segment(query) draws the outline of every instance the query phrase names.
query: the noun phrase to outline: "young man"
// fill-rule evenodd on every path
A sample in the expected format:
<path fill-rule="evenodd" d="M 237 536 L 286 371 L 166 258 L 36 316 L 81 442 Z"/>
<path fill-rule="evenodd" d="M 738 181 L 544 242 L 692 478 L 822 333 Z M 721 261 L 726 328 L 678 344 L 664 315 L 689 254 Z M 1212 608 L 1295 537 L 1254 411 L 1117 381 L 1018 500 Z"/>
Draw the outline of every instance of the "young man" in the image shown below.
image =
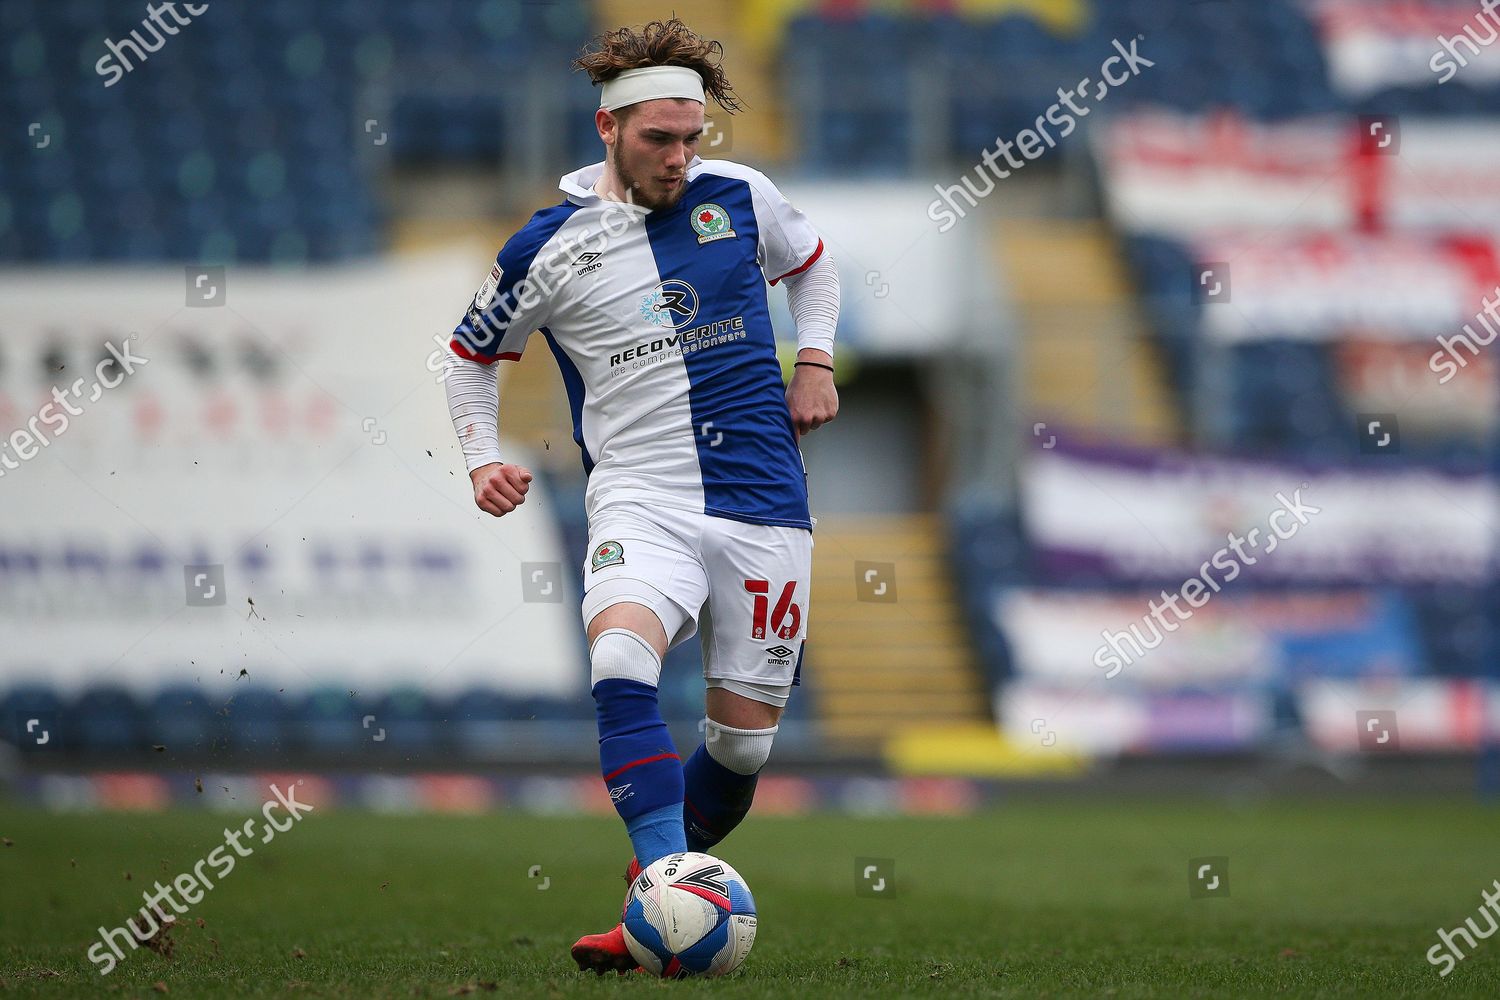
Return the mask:
<path fill-rule="evenodd" d="M 674 19 L 603 35 L 577 62 L 603 90 L 595 121 L 606 159 L 561 178 L 565 201 L 539 212 L 506 243 L 452 340 L 444 382 L 479 508 L 500 517 L 523 502 L 532 476 L 524 467 L 502 463 L 498 448 L 496 359 L 517 360 L 532 330 L 540 329 L 561 370 L 586 473 L 590 547 L 582 612 L 589 645 L 603 779 L 636 851 L 626 881 L 667 853 L 709 850 L 744 818 L 796 676 L 809 614 L 812 526 L 798 438 L 837 416 L 832 354 L 839 299 L 836 269 L 813 227 L 760 172 L 739 164 L 696 157 L 708 95 L 731 113 L 739 107 L 717 60 L 723 49 Z M 707 692 L 704 744 L 683 764 L 659 712 L 657 690 L 664 653 L 700 631 Z M 783 386 L 767 305 L 766 280 L 785 283 L 800 347 L 791 385 Z M 581 969 L 622 972 L 635 967 L 618 924 L 611 932 L 583 937 L 571 950 Z"/>

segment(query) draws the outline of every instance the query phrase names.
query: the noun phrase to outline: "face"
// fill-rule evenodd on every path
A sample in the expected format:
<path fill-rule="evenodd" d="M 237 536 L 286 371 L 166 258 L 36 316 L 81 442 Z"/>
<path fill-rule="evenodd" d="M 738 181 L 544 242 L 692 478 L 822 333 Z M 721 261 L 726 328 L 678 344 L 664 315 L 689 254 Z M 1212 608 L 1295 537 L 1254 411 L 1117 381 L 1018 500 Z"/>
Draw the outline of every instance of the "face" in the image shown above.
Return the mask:
<path fill-rule="evenodd" d="M 681 99 L 657 99 L 625 107 L 623 120 L 606 111 L 599 111 L 598 125 L 614 171 L 622 186 L 635 203 L 653 211 L 672 208 L 680 200 L 686 185 L 685 168 L 696 154 L 704 126 L 704 105 L 696 101 Z"/>

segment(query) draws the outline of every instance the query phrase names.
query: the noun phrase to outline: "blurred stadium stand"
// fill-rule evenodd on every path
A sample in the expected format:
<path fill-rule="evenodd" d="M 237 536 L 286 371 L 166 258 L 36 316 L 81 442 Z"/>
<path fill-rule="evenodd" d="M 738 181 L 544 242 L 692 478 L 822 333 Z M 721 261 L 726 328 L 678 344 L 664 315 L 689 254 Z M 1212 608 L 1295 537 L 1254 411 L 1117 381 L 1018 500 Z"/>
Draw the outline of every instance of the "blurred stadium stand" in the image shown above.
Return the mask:
<path fill-rule="evenodd" d="M 1377 336 L 1353 320 L 1338 329 L 1276 328 L 1225 334 L 1195 297 L 1190 275 L 1223 232 L 1278 248 L 1313 231 L 1348 243 L 1352 260 L 1385 239 L 1439 232 L 1495 242 L 1500 214 L 1467 228 L 1365 204 L 1309 227 L 1293 209 L 1247 226 L 1238 211 L 1261 194 L 1223 178 L 1215 204 L 1184 228 L 1128 211 L 1137 163 L 1105 134 L 1132 136 L 1145 115 L 1170 130 L 1324 127 L 1341 150 L 1360 115 L 1420 121 L 1437 149 L 1449 124 L 1500 126 L 1500 84 L 1492 73 L 1352 87 L 1340 60 L 1339 10 L 1291 0 L 1009 0 L 880 4 L 759 0 L 734 7 L 705 4 L 699 29 L 724 38 L 734 79 L 755 99 L 727 155 L 823 184 L 912 177 L 949 183 L 999 137 L 1014 137 L 1112 53 L 1112 41 L 1136 39 L 1155 66 L 1110 92 L 1086 127 L 1010 180 L 963 225 L 980 227 L 1015 335 L 1009 395 L 952 401 L 939 357 L 903 361 L 924 415 L 967 404 L 961 424 L 1005 424 L 1007 442 L 989 457 L 1017 470 L 1003 489 L 950 467 L 905 510 L 851 507 L 821 516 L 805 688 L 793 700 L 777 751 L 791 760 L 882 759 L 895 769 L 1026 775 L 1046 771 L 1037 720 L 1088 753 L 1256 753 L 1298 739 L 1341 752 L 1359 749 L 1352 707 L 1408 706 L 1407 749 L 1491 751 L 1500 731 L 1500 566 L 1494 535 L 1479 542 L 1479 573 L 1464 570 L 1248 573 L 1216 611 L 1200 660 L 1182 654 L 1146 679 L 1107 684 L 1087 657 L 1101 629 L 1121 630 L 1180 575 L 1068 562 L 1068 539 L 1039 537 L 1051 475 L 1111 474 L 1124 504 L 1150 497 L 1128 470 L 1175 461 L 1203 495 L 1183 499 L 1194 538 L 1247 528 L 1273 508 L 1214 463 L 1249 462 L 1285 486 L 1304 474 L 1363 484 L 1377 530 L 1396 536 L 1410 525 L 1383 497 L 1451 477 L 1491 498 L 1474 516 L 1491 532 L 1500 466 L 1500 356 L 1482 355 L 1441 400 L 1389 388 L 1399 374 L 1422 379 L 1434 337 L 1459 331 L 1440 314 L 1421 335 Z M 0 260 L 9 265 L 355 264 L 461 233 L 502 233 L 557 173 L 596 158 L 591 87 L 562 67 L 598 27 L 659 15 L 655 4 L 430 0 L 276 0 L 220 5 L 110 89 L 93 70 L 105 37 L 121 39 L 139 25 L 140 7 L 93 0 L 8 0 L 1 8 L 0 118 L 39 124 L 50 143 L 0 145 Z M 50 719 L 70 760 L 142 762 L 154 743 L 217 761 L 369 761 L 372 727 L 390 733 L 382 761 L 579 763 L 592 755 L 592 708 L 584 698 L 477 685 L 460 691 L 242 688 L 220 696 L 178 678 L 156 691 L 112 684 L 104 673 L 82 690 L 0 680 L 5 737 L 26 744 L 21 718 Z M 515 439 L 566 452 L 566 410 L 550 358 L 537 349 L 505 375 L 503 425 Z M 480 221 L 444 216 L 427 229 L 401 210 L 462 171 L 484 177 Z M 669 654 L 662 703 L 685 744 L 702 709 L 696 643 Z M 567 559 L 583 564 L 582 484 L 563 457 L 542 458 Z M 856 593 L 852 556 L 897 566 L 901 614 Z M 902 404 L 874 364 L 842 386 L 851 418 Z M 951 425 L 938 421 L 893 457 L 855 447 L 841 460 L 920 469 Z M 1355 429 L 1364 413 L 1400 413 L 1401 453 L 1369 455 Z M 41 557 L 13 534 L 0 539 L 0 578 L 25 588 Z M 42 383 L 0 340 L 0 379 L 18 400 Z M 1068 631 L 1084 637 L 1082 665 L 1046 645 Z M 197 353 L 203 386 L 226 376 L 212 347 Z M 807 441 L 813 478 L 842 457 Z M 1373 168 L 1368 148 L 1337 165 L 1338 176 Z M 15 674 L 45 650 L 0 650 Z M 1363 535 L 1338 554 L 1359 561 Z"/>
<path fill-rule="evenodd" d="M 382 219 L 376 173 L 385 154 L 399 162 L 470 161 L 493 164 L 517 153 L 503 139 L 536 131 L 517 127 L 534 99 L 525 66 L 557 68 L 589 35 L 588 13 L 582 2 L 401 2 L 397 0 L 273 0 L 247 5 L 223 4 L 180 31 L 192 43 L 165 45 L 110 88 L 94 70 L 107 38 L 120 42 L 141 30 L 141 10 L 100 0 L 14 0 L 0 10 L 0 25 L 10 43 L 0 107 L 7 122 L 37 121 L 51 138 L 49 151 L 10 142 L 0 154 L 5 201 L 0 208 L 0 259 L 63 262 L 164 260 L 323 262 L 370 255 L 379 250 Z M 588 98 L 586 81 L 570 93 Z"/>

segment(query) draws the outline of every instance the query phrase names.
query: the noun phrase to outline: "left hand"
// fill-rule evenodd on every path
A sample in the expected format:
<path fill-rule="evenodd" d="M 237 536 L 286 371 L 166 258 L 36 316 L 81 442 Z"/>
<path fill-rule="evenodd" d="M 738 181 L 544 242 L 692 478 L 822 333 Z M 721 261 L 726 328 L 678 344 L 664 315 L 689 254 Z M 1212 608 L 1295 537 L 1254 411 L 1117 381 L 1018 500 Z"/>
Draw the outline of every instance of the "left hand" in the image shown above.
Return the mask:
<path fill-rule="evenodd" d="M 833 420 L 837 415 L 839 407 L 838 396 L 834 383 L 833 373 L 822 368 L 806 365 L 795 368 L 785 396 L 798 438 Z"/>

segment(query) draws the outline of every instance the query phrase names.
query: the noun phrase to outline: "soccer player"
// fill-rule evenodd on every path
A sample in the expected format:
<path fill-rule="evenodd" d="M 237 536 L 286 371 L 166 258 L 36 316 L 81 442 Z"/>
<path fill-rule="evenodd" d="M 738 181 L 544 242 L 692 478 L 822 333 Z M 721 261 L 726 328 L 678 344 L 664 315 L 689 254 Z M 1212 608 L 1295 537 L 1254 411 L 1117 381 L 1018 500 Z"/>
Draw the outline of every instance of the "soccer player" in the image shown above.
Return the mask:
<path fill-rule="evenodd" d="M 537 212 L 504 246 L 451 341 L 444 382 L 478 507 L 498 518 L 523 503 L 533 476 L 522 466 L 503 463 L 497 440 L 497 359 L 517 360 L 532 330 L 540 330 L 561 371 L 586 474 L 589 535 L 582 614 L 589 647 L 603 780 L 635 848 L 626 882 L 663 855 L 711 849 L 746 816 L 792 686 L 797 684 L 809 613 L 812 527 L 798 438 L 835 418 L 839 407 L 831 366 L 840 293 L 835 266 L 814 228 L 762 173 L 738 163 L 697 157 L 708 96 L 729 113 L 740 107 L 719 64 L 723 49 L 675 19 L 603 34 L 576 62 L 602 90 L 595 121 L 606 159 L 562 177 L 563 202 Z M 683 764 L 658 708 L 658 683 L 664 654 L 699 632 L 707 690 L 704 742 Z M 785 284 L 799 344 L 793 375 L 784 386 L 767 305 L 766 281 Z M 624 972 L 635 967 L 619 926 L 583 938 L 571 950 L 581 969 Z"/>

